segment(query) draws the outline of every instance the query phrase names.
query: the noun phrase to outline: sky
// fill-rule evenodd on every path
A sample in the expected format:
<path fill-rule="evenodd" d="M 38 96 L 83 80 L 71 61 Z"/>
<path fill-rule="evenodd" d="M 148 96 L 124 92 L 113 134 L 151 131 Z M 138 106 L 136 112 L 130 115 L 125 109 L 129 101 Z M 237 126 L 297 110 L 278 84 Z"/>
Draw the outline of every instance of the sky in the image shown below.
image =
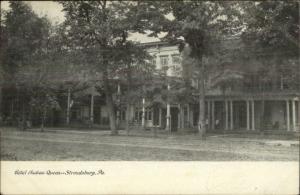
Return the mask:
<path fill-rule="evenodd" d="M 62 11 L 62 7 L 59 3 L 51 1 L 27 1 L 26 3 L 30 5 L 35 13 L 40 16 L 45 16 L 54 24 L 63 22 L 65 18 L 64 14 Z M 133 41 L 137 41 L 145 43 L 146 42 L 159 41 L 159 39 L 158 38 L 148 37 L 145 35 L 137 33 L 134 33 L 128 38 Z M 9 10 L 9 2 L 7 1 L 1 1 L 1 8 L 5 10 Z"/>

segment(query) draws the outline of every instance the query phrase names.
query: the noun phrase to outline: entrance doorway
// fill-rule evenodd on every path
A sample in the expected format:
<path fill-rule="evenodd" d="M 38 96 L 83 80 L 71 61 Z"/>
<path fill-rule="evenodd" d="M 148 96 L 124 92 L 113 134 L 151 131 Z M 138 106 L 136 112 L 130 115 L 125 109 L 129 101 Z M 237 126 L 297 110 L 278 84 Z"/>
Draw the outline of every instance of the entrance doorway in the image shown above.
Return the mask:
<path fill-rule="evenodd" d="M 247 112 L 246 101 L 235 101 L 233 105 L 234 109 L 234 128 L 238 130 L 245 129 L 246 129 L 247 125 Z"/>
<path fill-rule="evenodd" d="M 177 132 L 178 128 L 178 119 L 179 109 L 176 107 L 172 107 L 170 108 L 171 120 L 171 132 Z"/>

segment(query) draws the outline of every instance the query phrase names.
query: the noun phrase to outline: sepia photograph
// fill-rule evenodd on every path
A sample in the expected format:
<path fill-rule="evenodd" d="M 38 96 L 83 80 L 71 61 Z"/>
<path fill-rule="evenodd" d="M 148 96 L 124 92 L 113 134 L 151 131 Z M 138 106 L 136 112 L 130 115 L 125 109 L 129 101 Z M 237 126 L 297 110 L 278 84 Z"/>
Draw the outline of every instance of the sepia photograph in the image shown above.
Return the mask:
<path fill-rule="evenodd" d="M 300 66 L 299 59 L 300 37 L 300 1 L 130 1 L 116 1 L 98 0 L 94 1 L 1 1 L 0 74 L 0 114 L 1 164 L 5 163 L 66 162 L 91 162 L 108 163 L 112 161 L 120 163 L 161 163 L 180 163 L 209 163 L 221 163 L 276 162 L 280 165 L 293 162 L 299 170 L 300 104 Z M 15 176 L 56 175 L 72 176 L 76 175 L 105 176 L 110 169 L 99 168 L 95 171 L 68 169 L 62 171 L 21 169 L 21 165 L 12 171 Z M 291 191 L 299 193 L 299 185 Z M 300 178 L 297 172 L 292 178 Z M 127 193 L 126 189 L 117 193 Z"/>

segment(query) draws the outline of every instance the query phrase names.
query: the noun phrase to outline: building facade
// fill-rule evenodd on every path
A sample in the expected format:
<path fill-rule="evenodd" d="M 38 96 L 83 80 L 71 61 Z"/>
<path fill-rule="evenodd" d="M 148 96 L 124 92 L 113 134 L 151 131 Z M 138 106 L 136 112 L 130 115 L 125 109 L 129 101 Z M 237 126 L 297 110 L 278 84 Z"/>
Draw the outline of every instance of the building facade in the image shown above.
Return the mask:
<path fill-rule="evenodd" d="M 264 80 L 264 74 L 259 78 L 255 78 L 260 71 L 260 67 L 253 71 L 243 70 L 240 65 L 234 68 L 243 74 L 243 79 L 234 81 L 232 85 L 225 90 L 220 87 L 210 87 L 210 82 L 214 79 L 213 75 L 208 81 L 205 99 L 206 126 L 209 132 L 216 132 L 220 133 L 229 132 L 260 132 L 295 133 L 299 132 L 300 120 L 300 102 L 299 104 L 300 90 L 299 85 L 292 84 L 285 82 L 285 78 L 281 75 L 275 75 L 278 81 L 263 82 L 263 88 L 258 80 Z M 197 101 L 182 103 L 166 101 L 164 105 L 154 105 L 146 98 L 141 98 L 140 102 L 136 103 L 129 113 L 123 110 L 119 116 L 121 128 L 125 124 L 126 114 L 130 115 L 131 120 L 140 127 L 148 128 L 157 127 L 163 130 L 174 132 L 179 131 L 197 131 L 197 126 L 199 114 L 199 106 Z M 177 45 L 171 45 L 167 43 L 159 42 L 154 42 L 145 44 L 150 55 L 153 55 L 153 62 L 159 70 L 166 71 L 166 77 L 182 77 L 182 58 Z M 243 59 L 237 62 L 245 66 L 254 63 L 259 65 L 260 61 L 257 59 L 250 63 Z M 101 116 L 107 117 L 105 110 L 105 106 L 101 106 Z M 191 78 L 191 82 L 197 90 L 197 80 Z M 269 58 L 271 64 L 274 55 L 266 55 L 265 58 Z M 169 90 L 171 86 L 166 84 Z M 198 94 L 194 94 L 196 100 Z M 229 42 L 236 40 L 225 40 Z M 276 83 L 270 87 L 267 86 Z M 233 61 L 233 67 L 235 66 Z"/>
<path fill-rule="evenodd" d="M 296 71 L 300 70 L 300 68 L 286 71 L 286 67 L 290 67 L 290 64 L 299 65 L 299 60 L 290 61 L 289 57 L 283 57 L 279 63 L 273 60 L 276 54 L 266 54 L 260 53 L 259 57 L 251 57 L 247 59 L 239 59 L 239 56 L 233 60 L 229 60 L 217 69 L 222 71 L 217 74 L 215 70 L 209 73 L 206 85 L 205 106 L 205 111 L 206 125 L 208 132 L 215 133 L 238 132 L 253 132 L 299 133 L 300 125 L 300 86 Z M 195 92 L 192 94 L 194 101 L 176 101 L 167 98 L 159 102 L 153 100 L 153 98 L 143 97 L 130 106 L 130 110 L 123 106 L 116 109 L 117 123 L 120 129 L 125 127 L 127 118 L 129 119 L 131 128 L 142 129 L 158 128 L 163 131 L 177 132 L 180 131 L 197 131 L 197 126 L 199 115 L 199 105 L 197 101 L 198 96 L 197 87 L 197 77 L 190 76 L 190 82 Z M 109 128 L 109 117 L 105 103 L 105 95 L 98 92 L 94 85 L 88 88 L 83 92 L 68 93 L 67 97 L 62 98 L 63 111 L 53 111 L 48 120 L 49 126 L 67 124 L 75 124 Z M 151 63 L 169 79 L 182 79 L 183 73 L 183 54 L 179 52 L 178 45 L 174 45 L 164 42 L 152 42 L 142 44 L 152 57 Z M 13 116 L 16 111 L 16 103 L 9 103 L 13 98 L 7 97 L 7 104 L 5 110 L 6 116 Z M 225 49 L 227 53 L 236 53 L 234 44 L 241 44 L 237 39 L 227 39 L 223 44 L 228 44 L 232 46 Z M 238 79 L 229 79 L 222 81 L 228 72 L 237 72 L 243 77 Z M 120 81 L 113 90 L 121 96 L 123 87 Z M 167 80 L 165 84 L 167 92 L 172 90 L 172 86 Z M 227 83 L 227 86 L 214 84 L 218 79 L 223 83 Z M 268 73 L 273 71 L 275 76 L 267 77 Z M 272 63 L 279 64 L 277 68 Z M 282 67 L 280 63 L 286 64 Z M 215 63 L 212 59 L 210 63 Z"/>

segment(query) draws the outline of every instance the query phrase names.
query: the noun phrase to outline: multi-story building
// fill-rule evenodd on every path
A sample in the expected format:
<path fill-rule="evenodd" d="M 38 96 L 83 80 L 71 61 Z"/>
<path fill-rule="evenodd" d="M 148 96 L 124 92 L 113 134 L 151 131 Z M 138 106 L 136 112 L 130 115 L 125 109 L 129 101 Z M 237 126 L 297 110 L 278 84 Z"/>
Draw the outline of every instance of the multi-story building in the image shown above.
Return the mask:
<path fill-rule="evenodd" d="M 245 58 L 239 56 L 229 60 L 219 68 L 219 73 L 214 72 L 208 75 L 205 102 L 206 123 L 208 132 L 230 132 L 243 131 L 247 132 L 268 131 L 284 133 L 294 133 L 299 131 L 300 115 L 300 106 L 299 99 L 300 95 L 299 74 L 299 59 L 271 51 L 264 50 L 258 51 L 249 57 Z M 152 99 L 143 98 L 134 107 L 129 115 L 142 126 L 146 127 L 159 127 L 162 129 L 173 131 L 182 130 L 196 130 L 199 113 L 199 108 L 197 101 L 181 103 L 183 102 L 166 101 L 165 104 L 155 105 L 148 102 Z M 182 59 L 177 45 L 173 45 L 163 42 L 153 42 L 144 44 L 147 48 L 147 50 L 153 57 L 153 62 L 159 70 L 166 71 L 166 77 L 182 77 Z M 232 45 L 242 45 L 241 39 L 230 39 L 224 40 L 222 44 L 228 52 L 236 52 Z M 219 79 L 226 83 L 230 80 L 225 89 L 223 85 L 213 86 L 213 83 Z M 230 77 L 226 81 L 226 74 L 235 74 L 240 74 L 240 78 L 235 79 Z M 191 78 L 192 83 L 197 89 L 197 80 Z M 121 120 L 126 118 L 126 114 L 124 110 L 121 115 Z M 269 72 L 273 72 L 272 76 L 268 76 Z M 197 98 L 197 92 L 193 95 Z M 104 111 L 100 113 L 105 115 Z"/>
<path fill-rule="evenodd" d="M 231 54 L 226 61 L 207 74 L 205 101 L 205 115 L 208 132 L 235 132 L 239 131 L 248 132 L 268 131 L 282 133 L 294 133 L 299 132 L 300 120 L 300 74 L 299 59 L 293 56 L 270 50 L 252 51 L 241 43 L 240 39 L 235 38 L 224 40 L 219 48 L 222 46 L 226 54 Z M 124 127 L 127 114 L 132 124 L 147 128 L 156 127 L 168 131 L 186 131 L 190 130 L 197 131 L 197 127 L 199 112 L 199 105 L 197 102 L 197 78 L 190 77 L 190 80 L 196 92 L 192 94 L 194 101 L 177 101 L 166 99 L 158 103 L 152 98 L 143 97 L 139 100 L 128 110 L 123 108 L 117 109 L 117 119 L 120 128 Z M 81 93 L 80 98 L 76 98 L 76 94 L 73 94 L 72 103 L 69 113 L 70 123 L 81 123 L 96 124 L 108 127 L 109 119 L 103 95 L 95 93 L 94 87 Z M 142 44 L 152 57 L 152 64 L 155 64 L 156 69 L 164 72 L 166 77 L 180 80 L 183 71 L 182 62 L 182 54 L 179 52 L 178 45 L 173 45 L 166 42 L 152 42 Z M 65 123 L 67 114 L 66 109 L 62 112 L 56 113 L 53 120 L 61 124 Z M 242 48 L 252 54 L 244 57 L 237 52 Z M 114 90 L 122 94 L 122 87 L 118 86 Z M 170 83 L 166 82 L 166 90 L 172 90 Z M 240 75 L 236 78 L 229 75 L 237 73 L 236 74 Z M 216 61 L 207 59 L 213 64 Z"/>

